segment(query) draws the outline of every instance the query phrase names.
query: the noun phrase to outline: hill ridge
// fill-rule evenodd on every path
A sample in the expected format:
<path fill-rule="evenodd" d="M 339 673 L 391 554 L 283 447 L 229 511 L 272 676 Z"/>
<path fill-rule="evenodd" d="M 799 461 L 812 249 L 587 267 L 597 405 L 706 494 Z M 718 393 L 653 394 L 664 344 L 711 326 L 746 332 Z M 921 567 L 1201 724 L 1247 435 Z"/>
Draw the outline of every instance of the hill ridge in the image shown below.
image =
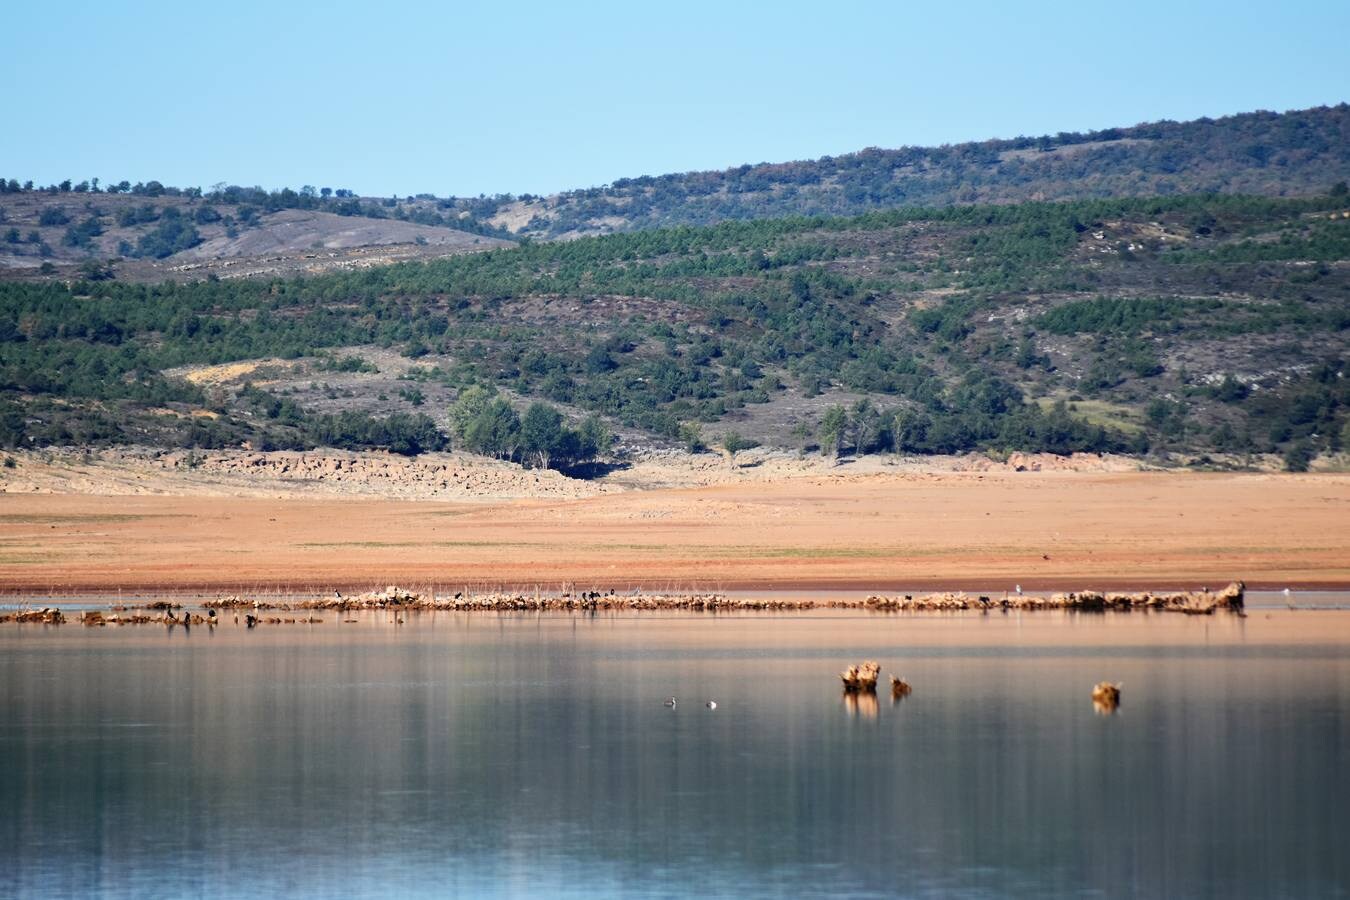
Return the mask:
<path fill-rule="evenodd" d="M 1272 196 L 1317 194 L 1350 175 L 1350 103 L 1283 112 L 1259 111 L 1179 122 L 1167 120 L 1086 132 L 889 149 L 871 147 L 838 156 L 620 179 L 606 185 L 540 197 L 511 198 L 480 217 L 488 224 L 522 236 L 565 237 L 676 224 L 711 224 L 718 221 L 794 215 L 851 215 L 875 209 L 1190 193 L 1242 193 Z"/>

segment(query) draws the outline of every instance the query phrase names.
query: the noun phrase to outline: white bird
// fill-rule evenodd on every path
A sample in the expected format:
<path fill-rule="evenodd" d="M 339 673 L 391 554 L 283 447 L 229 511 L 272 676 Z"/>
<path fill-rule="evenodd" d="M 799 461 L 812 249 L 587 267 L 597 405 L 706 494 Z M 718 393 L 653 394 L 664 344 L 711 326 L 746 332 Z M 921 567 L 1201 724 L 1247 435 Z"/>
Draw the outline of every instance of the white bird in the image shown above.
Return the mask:
<path fill-rule="evenodd" d="M 716 701 L 710 700 L 706 703 L 707 708 L 711 710 L 715 710 L 718 705 Z"/>
<path fill-rule="evenodd" d="M 677 701 L 676 697 L 673 696 L 664 701 L 665 706 L 674 709 L 677 705 Z"/>
<path fill-rule="evenodd" d="M 1016 584 L 1014 588 L 1015 591 L 1019 596 L 1023 594 L 1023 590 L 1021 584 Z"/>
<path fill-rule="evenodd" d="M 1293 608 L 1293 593 L 1290 588 L 1286 587 L 1282 592 L 1287 604 L 1291 608 Z"/>

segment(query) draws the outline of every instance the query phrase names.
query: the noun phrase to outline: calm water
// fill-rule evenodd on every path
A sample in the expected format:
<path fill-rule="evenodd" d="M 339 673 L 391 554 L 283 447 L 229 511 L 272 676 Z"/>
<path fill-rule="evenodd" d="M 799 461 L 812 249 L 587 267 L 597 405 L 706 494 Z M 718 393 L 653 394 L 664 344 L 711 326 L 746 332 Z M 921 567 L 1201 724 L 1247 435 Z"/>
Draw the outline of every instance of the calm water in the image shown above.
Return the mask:
<path fill-rule="evenodd" d="M 416 616 L 399 628 L 381 613 L 309 627 L 183 629 L 0 628 L 0 896 L 709 895 L 1007 896 L 1086 895 L 1325 897 L 1350 893 L 1350 612 L 1269 610 L 1245 618 L 1148 615 L 892 616 L 816 613 L 802 615 Z M 835 672 L 866 657 L 914 683 L 910 699 L 849 706 L 841 697 Z M 1125 682 L 1122 710 L 1106 718 L 1093 712 L 1089 688 L 1102 678 Z"/>

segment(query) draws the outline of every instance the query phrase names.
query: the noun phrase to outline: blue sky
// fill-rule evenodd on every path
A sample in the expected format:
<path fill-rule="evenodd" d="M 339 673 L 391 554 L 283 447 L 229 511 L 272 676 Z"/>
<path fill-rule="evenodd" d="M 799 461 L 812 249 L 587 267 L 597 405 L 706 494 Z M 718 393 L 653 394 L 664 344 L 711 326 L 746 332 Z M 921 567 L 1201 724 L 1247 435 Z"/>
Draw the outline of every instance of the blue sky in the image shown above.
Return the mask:
<path fill-rule="evenodd" d="M 1350 100 L 1350 2 L 1093 2 L 681 3 L 307 3 L 61 2 L 11 4 L 0 30 L 0 74 L 6 87 L 0 175 L 46 182 L 94 177 L 208 186 L 214 183 L 348 187 L 367 194 L 541 192 L 606 183 L 618 177 L 817 157 L 873 146 L 927 145 L 1270 109 L 1285 110 Z"/>

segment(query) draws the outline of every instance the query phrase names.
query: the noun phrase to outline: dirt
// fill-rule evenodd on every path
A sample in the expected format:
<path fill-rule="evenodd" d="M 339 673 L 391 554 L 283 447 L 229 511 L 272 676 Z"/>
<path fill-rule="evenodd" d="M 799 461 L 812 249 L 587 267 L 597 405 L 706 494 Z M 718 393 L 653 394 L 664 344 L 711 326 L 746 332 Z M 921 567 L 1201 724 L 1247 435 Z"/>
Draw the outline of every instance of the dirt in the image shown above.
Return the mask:
<path fill-rule="evenodd" d="M 463 454 L 428 453 L 412 458 L 386 453 L 358 453 L 328 450 L 317 452 L 224 450 L 218 451 L 170 451 L 147 449 L 136 451 L 71 451 L 15 455 L 16 467 L 0 472 L 0 492 L 7 494 L 80 494 L 106 496 L 170 495 L 198 497 L 244 497 L 284 499 L 310 497 L 365 497 L 418 500 L 454 500 L 474 503 L 523 498 L 542 499 L 555 498 L 576 499 L 622 488 L 571 478 L 550 470 L 528 470 L 516 465 Z"/>
<path fill-rule="evenodd" d="M 599 477 L 587 479 L 461 453 L 428 453 L 412 458 L 389 453 L 336 451 L 168 450 L 150 448 L 93 450 L 72 449 L 10 454 L 15 466 L 0 470 L 0 494 L 81 494 L 111 496 L 159 495 L 287 498 L 350 496 L 390 499 L 478 501 L 576 499 L 617 492 L 775 482 L 805 477 L 844 481 L 881 475 L 1032 471 L 1122 472 L 1139 470 L 1140 462 L 1129 458 L 1080 454 L 1068 457 L 1015 453 L 1001 461 L 978 455 L 959 457 L 873 457 L 833 459 L 764 449 L 739 452 L 733 460 L 723 452 L 690 453 L 637 447 L 620 459 L 601 466 Z M 203 368 L 196 373 L 207 379 L 213 372 Z"/>
<path fill-rule="evenodd" d="M 452 455 L 403 461 L 379 455 L 233 453 L 105 458 L 24 456 L 3 472 L 6 494 L 0 496 L 0 587 L 30 592 L 189 589 L 235 593 L 263 589 L 362 589 L 390 583 L 448 586 L 576 585 L 656 590 L 841 587 L 880 591 L 912 589 L 1147 589 L 1213 587 L 1241 578 L 1252 587 L 1350 586 L 1350 476 L 1129 471 L 1134 461 L 1091 458 L 1055 470 L 1036 457 L 997 463 L 870 460 L 837 466 L 784 454 L 744 454 L 740 468 L 714 456 L 653 455 L 590 483 Z"/>
<path fill-rule="evenodd" d="M 199 261 L 236 257 L 302 253 L 307 250 L 334 250 L 394 244 L 416 243 L 419 238 L 429 245 L 460 249 L 485 249 L 496 246 L 509 246 L 509 242 L 450 229 L 407 222 L 338 215 L 319 211 L 284 210 L 267 216 L 262 227 L 241 231 L 235 238 L 220 234 L 189 250 L 177 255 L 176 260 Z"/>

